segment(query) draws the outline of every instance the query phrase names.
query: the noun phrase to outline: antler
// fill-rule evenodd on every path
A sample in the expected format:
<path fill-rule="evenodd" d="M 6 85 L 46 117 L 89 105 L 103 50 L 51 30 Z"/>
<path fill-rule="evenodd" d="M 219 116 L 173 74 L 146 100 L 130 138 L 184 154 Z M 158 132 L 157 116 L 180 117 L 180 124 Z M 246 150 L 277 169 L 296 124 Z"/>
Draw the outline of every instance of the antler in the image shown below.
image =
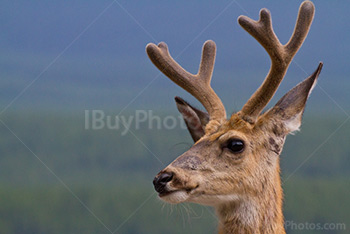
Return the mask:
<path fill-rule="evenodd" d="M 243 107 L 239 114 L 243 119 L 251 123 L 255 122 L 258 116 L 274 95 L 286 72 L 293 58 L 303 43 L 307 35 L 313 19 L 314 13 L 314 7 L 313 3 L 309 1 L 306 1 L 301 4 L 295 28 L 293 33 L 288 43 L 283 46 L 273 31 L 270 13 L 267 9 L 262 9 L 260 12 L 260 17 L 259 21 L 255 21 L 245 16 L 240 16 L 238 19 L 239 24 L 263 46 L 271 58 L 271 67 L 268 74 L 263 83 L 252 96 Z"/>
<path fill-rule="evenodd" d="M 163 42 L 159 43 L 158 46 L 150 42 L 146 47 L 147 54 L 156 67 L 161 71 L 175 83 L 191 94 L 199 101 L 200 101 L 208 112 L 211 120 L 217 120 L 219 121 L 226 118 L 226 114 L 225 109 L 220 99 L 213 90 L 210 85 L 212 74 L 214 67 L 216 51 L 216 44 L 210 40 L 204 43 L 203 48 L 201 61 L 198 73 L 194 75 L 185 70 L 173 59 L 169 53 L 167 45 Z"/>

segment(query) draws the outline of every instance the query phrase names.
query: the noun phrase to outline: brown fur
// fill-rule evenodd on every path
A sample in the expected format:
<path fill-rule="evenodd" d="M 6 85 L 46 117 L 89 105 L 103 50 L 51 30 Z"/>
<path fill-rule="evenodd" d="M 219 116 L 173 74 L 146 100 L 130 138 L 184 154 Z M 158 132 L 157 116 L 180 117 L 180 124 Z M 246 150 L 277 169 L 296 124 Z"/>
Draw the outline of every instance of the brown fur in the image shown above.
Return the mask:
<path fill-rule="evenodd" d="M 262 123 L 270 120 L 261 119 L 258 124 L 254 126 L 240 119 L 237 115 L 233 115 L 230 121 L 226 122 L 212 132 L 208 132 L 188 151 L 167 167 L 164 171 L 174 173 L 176 179 L 170 183 L 171 188 L 189 191 L 192 197 L 221 195 L 222 196 L 238 196 L 231 201 L 222 202 L 218 199 L 212 204 L 216 209 L 220 219 L 220 233 L 283 233 L 282 194 L 280 179 L 279 159 L 276 155 L 275 148 L 283 148 L 284 136 L 275 136 L 272 132 L 273 123 Z M 248 147 L 241 155 L 233 155 L 221 149 L 221 145 L 231 137 L 243 139 Z M 207 203 L 204 198 L 203 204 Z"/>
<path fill-rule="evenodd" d="M 238 113 L 232 114 L 229 120 L 225 118 L 225 111 L 221 101 L 209 86 L 215 58 L 215 44 L 209 40 L 204 46 L 202 60 L 198 75 L 189 74 L 171 58 L 166 45 L 162 43 L 157 46 L 153 44 L 147 45 L 147 51 L 152 61 L 166 75 L 197 98 L 208 111 L 209 115 L 195 108 L 180 98 L 176 98 L 177 107 L 182 114 L 189 131 L 195 143 L 189 150 L 179 157 L 157 175 L 154 181 L 155 187 L 163 201 L 171 203 L 192 202 L 215 207 L 219 220 L 219 233 L 256 234 L 281 234 L 285 233 L 283 222 L 282 204 L 283 194 L 281 185 L 279 156 L 282 150 L 286 136 L 290 133 L 299 129 L 306 102 L 322 68 L 322 62 L 312 75 L 288 92 L 272 109 L 261 115 L 261 111 L 272 97 L 283 77 L 289 64 L 305 38 L 313 17 L 314 7 L 308 0 L 301 5 L 296 27 L 291 40 L 285 45 L 280 44 L 272 29 L 270 16 L 267 10 L 261 10 L 260 21 L 254 21 L 246 17 L 239 17 L 239 23 L 262 44 L 269 54 L 272 61 L 272 67 L 263 84 Z M 230 143 L 239 141 L 243 146 L 241 150 L 232 150 Z"/>

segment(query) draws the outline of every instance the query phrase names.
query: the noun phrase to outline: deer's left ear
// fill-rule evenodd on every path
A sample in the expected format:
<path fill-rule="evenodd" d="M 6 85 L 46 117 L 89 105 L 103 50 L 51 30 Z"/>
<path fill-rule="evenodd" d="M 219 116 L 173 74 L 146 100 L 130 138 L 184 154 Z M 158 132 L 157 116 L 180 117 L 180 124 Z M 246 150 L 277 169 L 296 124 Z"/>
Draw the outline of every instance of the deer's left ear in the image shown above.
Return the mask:
<path fill-rule="evenodd" d="M 305 108 L 306 102 L 311 92 L 315 86 L 323 65 L 322 61 L 316 70 L 312 75 L 296 86 L 292 89 L 278 101 L 274 107 L 265 114 L 278 122 L 282 122 L 283 130 L 281 128 L 280 130 L 282 134 L 287 134 L 299 130 L 301 123 L 303 113 Z"/>
<path fill-rule="evenodd" d="M 175 97 L 176 104 L 179 111 L 182 115 L 194 142 L 198 141 L 205 133 L 205 127 L 206 125 L 209 121 L 209 117 L 208 113 L 202 111 L 192 106 L 180 97 Z"/>

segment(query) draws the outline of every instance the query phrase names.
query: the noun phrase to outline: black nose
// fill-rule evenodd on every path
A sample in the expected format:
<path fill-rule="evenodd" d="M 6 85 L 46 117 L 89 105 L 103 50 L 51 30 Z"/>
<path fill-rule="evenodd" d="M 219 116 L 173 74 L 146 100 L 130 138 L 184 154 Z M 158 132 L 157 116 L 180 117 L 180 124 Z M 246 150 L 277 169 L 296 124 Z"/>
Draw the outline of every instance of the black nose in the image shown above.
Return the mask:
<path fill-rule="evenodd" d="M 164 172 L 154 178 L 153 182 L 155 189 L 158 193 L 162 193 L 165 192 L 165 187 L 168 182 L 172 180 L 173 176 L 173 173 Z"/>

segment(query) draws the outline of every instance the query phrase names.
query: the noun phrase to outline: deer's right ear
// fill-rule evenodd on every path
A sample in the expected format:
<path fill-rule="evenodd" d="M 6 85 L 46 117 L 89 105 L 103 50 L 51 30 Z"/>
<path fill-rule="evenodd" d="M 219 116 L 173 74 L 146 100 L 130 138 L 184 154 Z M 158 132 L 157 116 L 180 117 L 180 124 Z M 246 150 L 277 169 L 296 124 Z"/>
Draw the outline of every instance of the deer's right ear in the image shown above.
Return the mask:
<path fill-rule="evenodd" d="M 175 97 L 176 104 L 179 111 L 182 115 L 184 119 L 184 120 L 194 142 L 198 141 L 205 133 L 205 127 L 206 125 L 209 121 L 209 117 L 208 113 L 202 111 L 192 106 L 180 97 Z"/>
<path fill-rule="evenodd" d="M 316 71 L 312 75 L 296 86 L 280 99 L 277 103 L 271 110 L 267 112 L 267 114 L 278 122 L 280 122 L 283 124 L 284 128 L 283 134 L 287 134 L 299 130 L 301 123 L 301 119 L 305 108 L 306 102 L 311 92 L 315 85 L 322 68 L 323 64 L 320 63 Z"/>

